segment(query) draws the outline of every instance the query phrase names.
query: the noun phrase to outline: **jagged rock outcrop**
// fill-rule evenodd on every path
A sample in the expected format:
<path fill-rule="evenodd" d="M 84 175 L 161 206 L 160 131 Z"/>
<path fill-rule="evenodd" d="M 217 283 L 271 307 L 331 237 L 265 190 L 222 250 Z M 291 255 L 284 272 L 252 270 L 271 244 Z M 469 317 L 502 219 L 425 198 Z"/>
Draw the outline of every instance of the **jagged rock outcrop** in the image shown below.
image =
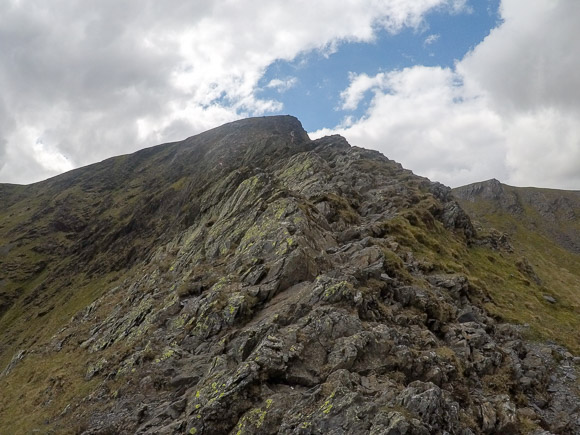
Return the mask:
<path fill-rule="evenodd" d="M 580 415 L 575 356 L 559 345 L 527 342 L 518 327 L 503 322 L 485 310 L 490 294 L 468 273 L 478 265 L 461 266 L 476 235 L 470 220 L 446 187 L 415 175 L 379 153 L 350 146 L 342 136 L 310 140 L 295 117 L 274 117 L 239 121 L 176 144 L 165 145 L 58 177 L 30 190 L 48 189 L 50 200 L 38 206 L 33 215 L 44 219 L 42 227 L 13 226 L 7 234 L 18 234 L 21 250 L 32 244 L 31 232 L 54 231 L 66 235 L 36 249 L 52 262 L 41 271 L 10 278 L 17 284 L 38 276 L 55 279 L 59 289 L 34 286 L 28 304 L 40 300 L 54 305 L 48 312 L 30 311 L 47 319 L 59 308 L 56 300 L 76 285 L 90 296 L 47 338 L 12 336 L 26 352 L 16 352 L 0 377 L 0 382 L 11 382 L 36 364 L 34 358 L 65 363 L 74 376 L 55 370 L 47 389 L 33 399 L 46 419 L 44 429 L 92 434 L 120 433 L 259 434 L 394 434 L 573 433 L 580 430 Z M 4 420 L 16 397 L 0 398 L 0 414 Z M 79 285 L 71 276 L 76 273 L 100 286 Z M 73 201 L 86 195 L 92 199 L 79 208 Z M 56 397 L 67 389 L 74 392 L 65 401 Z M 10 305 L 15 309 L 26 302 L 15 298 Z M 61 404 L 57 412 L 47 413 L 55 403 Z"/>

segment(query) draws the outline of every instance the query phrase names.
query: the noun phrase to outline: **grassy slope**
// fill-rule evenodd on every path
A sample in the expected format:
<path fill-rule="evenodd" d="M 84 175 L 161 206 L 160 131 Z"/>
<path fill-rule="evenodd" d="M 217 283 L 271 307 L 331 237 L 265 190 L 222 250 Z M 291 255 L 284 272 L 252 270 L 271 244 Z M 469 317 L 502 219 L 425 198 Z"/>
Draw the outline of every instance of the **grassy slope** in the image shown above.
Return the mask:
<path fill-rule="evenodd" d="M 517 213 L 503 209 L 496 201 L 488 199 L 460 200 L 461 205 L 481 228 L 483 232 L 495 229 L 508 235 L 515 252 L 491 252 L 483 248 L 473 248 L 470 253 L 470 263 L 478 269 L 476 273 L 487 289 L 492 300 L 487 306 L 489 310 L 507 320 L 529 325 L 531 335 L 543 339 L 550 339 L 563 344 L 576 353 L 580 352 L 580 255 L 563 247 L 557 233 L 580 234 L 580 219 L 563 219 L 557 205 L 559 197 L 578 198 L 577 192 L 567 192 L 545 189 L 503 187 L 510 194 L 514 194 L 520 199 L 521 211 Z M 512 266 L 526 259 L 539 279 L 539 283 L 518 268 Z M 542 198 L 553 206 L 550 221 L 537 210 L 543 205 L 532 200 Z M 544 296 L 553 296 L 557 301 L 554 305 L 545 300 Z"/>

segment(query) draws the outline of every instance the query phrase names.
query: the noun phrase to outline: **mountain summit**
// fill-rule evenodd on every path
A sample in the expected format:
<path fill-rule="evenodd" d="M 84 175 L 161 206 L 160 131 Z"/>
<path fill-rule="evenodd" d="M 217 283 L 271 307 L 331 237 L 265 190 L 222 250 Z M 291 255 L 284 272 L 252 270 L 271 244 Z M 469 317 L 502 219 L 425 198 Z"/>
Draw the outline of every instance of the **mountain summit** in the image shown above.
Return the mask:
<path fill-rule="evenodd" d="M 549 341 L 568 329 L 577 333 L 578 320 L 565 317 L 579 307 L 535 297 L 546 290 L 542 281 L 530 281 L 528 271 L 520 266 L 520 252 L 494 231 L 477 231 L 448 188 L 415 175 L 377 152 L 351 146 L 339 135 L 311 141 L 298 120 L 287 115 L 237 121 L 176 143 L 162 145 L 111 159 L 29 186 L 0 185 L 0 428 L 2 433 L 167 434 L 389 434 L 572 433 L 580 431 L 575 341 Z M 530 307 L 561 312 L 567 321 L 555 321 L 553 329 L 542 327 L 540 318 L 516 326 L 517 292 L 533 295 Z"/>

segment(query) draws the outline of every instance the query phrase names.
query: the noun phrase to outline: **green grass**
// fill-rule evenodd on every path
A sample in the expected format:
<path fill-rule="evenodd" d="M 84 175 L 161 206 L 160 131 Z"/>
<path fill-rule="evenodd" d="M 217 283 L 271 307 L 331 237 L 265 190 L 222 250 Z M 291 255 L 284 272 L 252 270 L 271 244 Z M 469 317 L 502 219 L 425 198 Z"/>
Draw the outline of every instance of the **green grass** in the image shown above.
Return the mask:
<path fill-rule="evenodd" d="M 36 354 L 26 355 L 22 362 L 16 366 L 9 376 L 0 378 L 0 417 L 2 433 L 32 433 L 35 429 L 41 433 L 47 433 L 47 424 L 49 417 L 61 414 L 69 404 L 75 404 L 79 397 L 87 395 L 97 387 L 98 380 L 85 381 L 84 373 L 81 369 L 87 361 L 87 353 L 69 352 L 64 350 L 58 353 L 48 355 Z"/>
<path fill-rule="evenodd" d="M 507 234 L 514 249 L 513 253 L 497 252 L 484 248 L 472 248 L 469 255 L 470 271 L 493 300 L 485 306 L 489 311 L 509 321 L 529 325 L 531 337 L 542 340 L 548 339 L 563 344 L 576 354 L 580 353 L 580 256 L 564 248 L 553 236 L 554 232 L 565 226 L 576 229 L 580 235 L 580 223 L 579 219 L 567 221 L 548 221 L 539 214 L 535 205 L 522 201 L 522 213 L 514 214 L 500 208 L 493 201 L 481 200 L 475 202 L 463 201 L 462 205 L 482 229 L 481 234 L 493 229 Z M 541 281 L 538 285 L 533 280 L 521 273 L 515 264 L 525 258 Z M 523 195 L 539 190 L 553 200 L 559 195 L 573 195 L 573 193 L 546 190 L 513 188 L 505 187 Z M 544 299 L 544 295 L 553 296 L 557 302 L 553 305 Z M 559 215 L 556 208 L 555 215 Z"/>

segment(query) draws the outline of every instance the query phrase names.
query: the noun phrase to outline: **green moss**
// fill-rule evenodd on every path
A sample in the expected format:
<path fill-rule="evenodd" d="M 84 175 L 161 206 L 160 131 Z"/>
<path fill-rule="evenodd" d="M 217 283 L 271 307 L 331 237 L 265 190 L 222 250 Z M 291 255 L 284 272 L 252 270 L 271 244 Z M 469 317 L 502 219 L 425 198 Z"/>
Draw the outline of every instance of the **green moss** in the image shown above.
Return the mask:
<path fill-rule="evenodd" d="M 173 319 L 172 323 L 172 327 L 176 329 L 180 329 L 184 328 L 188 318 L 188 314 L 181 314 Z"/>
<path fill-rule="evenodd" d="M 281 256 L 287 254 L 290 250 L 291 247 L 295 245 L 295 241 L 291 237 L 287 237 L 280 245 L 276 251 L 276 254 Z"/>
<path fill-rule="evenodd" d="M 155 363 L 159 364 L 160 363 L 174 356 L 175 352 L 175 350 L 171 348 L 167 348 L 156 360 L 155 358 Z"/>
<path fill-rule="evenodd" d="M 354 288 L 352 284 L 346 281 L 342 281 L 326 286 L 323 295 L 323 299 L 330 302 L 342 300 L 346 300 L 351 299 L 354 291 Z"/>
<path fill-rule="evenodd" d="M 360 216 L 350 203 L 343 197 L 332 193 L 328 193 L 319 198 L 317 202 L 325 201 L 332 205 L 335 210 L 337 218 L 342 220 L 345 224 L 356 224 L 360 223 Z"/>
<path fill-rule="evenodd" d="M 236 434 L 251 434 L 256 432 L 256 429 L 259 429 L 264 423 L 267 415 L 267 411 L 271 405 L 271 401 L 270 404 L 266 403 L 266 409 L 258 408 L 254 408 L 247 412 L 239 421 L 236 427 L 237 431 Z"/>
<path fill-rule="evenodd" d="M 179 191 L 183 189 L 188 178 L 186 177 L 182 177 L 171 185 L 170 188 L 176 191 Z"/>
<path fill-rule="evenodd" d="M 280 178 L 288 183 L 295 182 L 303 179 L 314 174 L 314 168 L 316 164 L 314 160 L 309 156 L 305 159 L 302 155 L 298 161 L 292 161 L 292 164 L 288 166 L 284 169 L 280 175 Z"/>

